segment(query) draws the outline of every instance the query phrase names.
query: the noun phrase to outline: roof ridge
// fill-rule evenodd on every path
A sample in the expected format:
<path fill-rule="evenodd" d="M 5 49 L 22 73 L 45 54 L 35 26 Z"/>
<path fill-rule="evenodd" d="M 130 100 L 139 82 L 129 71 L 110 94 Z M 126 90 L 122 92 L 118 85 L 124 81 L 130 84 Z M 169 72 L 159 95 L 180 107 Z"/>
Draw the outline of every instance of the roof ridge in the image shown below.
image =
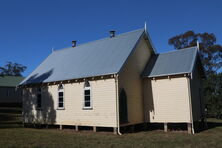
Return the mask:
<path fill-rule="evenodd" d="M 110 37 L 104 37 L 106 38 L 102 38 L 95 40 L 87 42 L 81 44 L 76 46 L 75 48 L 80 47 L 78 46 L 83 46 L 84 45 L 93 43 L 107 39 L 110 39 Z M 127 35 L 127 34 L 135 32 L 144 30 L 144 28 L 139 28 L 141 29 L 138 29 L 127 32 L 122 33 L 115 36 L 114 38 Z M 73 49 L 73 47 L 65 47 L 67 48 L 63 48 L 56 50 L 52 51 L 54 52 L 57 52 L 70 49 Z"/>
<path fill-rule="evenodd" d="M 159 55 L 168 54 L 176 52 L 178 52 L 191 48 L 189 49 L 194 48 L 196 47 L 197 50 L 197 46 L 193 46 L 191 47 L 183 48 L 171 51 L 160 53 L 158 53 Z"/>

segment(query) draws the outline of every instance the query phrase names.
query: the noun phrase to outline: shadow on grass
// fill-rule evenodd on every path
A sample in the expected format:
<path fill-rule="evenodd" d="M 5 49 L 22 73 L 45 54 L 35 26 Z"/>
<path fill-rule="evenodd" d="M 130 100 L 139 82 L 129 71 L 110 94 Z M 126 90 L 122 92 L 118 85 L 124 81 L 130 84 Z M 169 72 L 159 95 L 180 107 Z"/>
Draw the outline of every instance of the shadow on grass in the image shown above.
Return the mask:
<path fill-rule="evenodd" d="M 218 127 L 222 127 L 222 123 L 214 122 L 208 122 L 207 125 L 209 129 Z"/>
<path fill-rule="evenodd" d="M 128 125 L 130 126 L 121 127 L 121 131 L 123 134 L 126 133 L 134 133 L 146 131 L 148 132 L 151 131 L 163 131 L 164 129 L 164 124 L 162 123 L 144 123 L 146 124 Z M 200 122 L 195 123 L 194 128 L 195 126 L 195 133 L 200 133 L 200 132 L 219 127 L 222 127 L 222 120 L 218 120 L 217 122 L 215 121 L 208 121 L 206 125 L 206 122 L 205 125 Z M 168 131 L 182 131 L 187 132 L 187 123 L 168 123 Z"/>
<path fill-rule="evenodd" d="M 222 127 L 222 120 L 218 121 L 217 122 L 215 121 L 207 121 L 207 122 L 203 124 L 204 123 L 196 123 L 195 126 L 195 133 L 199 133 L 205 131 L 209 129 L 213 129 L 218 127 Z"/>
<path fill-rule="evenodd" d="M 0 129 L 5 128 L 21 128 L 23 127 L 22 120 L 22 108 L 20 107 L 0 107 Z M 139 124 L 132 126 L 121 127 L 121 132 L 124 133 L 133 133 L 147 131 L 163 130 L 163 124 L 159 123 L 147 123 L 145 124 Z M 195 123 L 195 133 L 200 133 L 200 132 L 219 127 L 222 127 L 222 120 L 210 119 L 212 120 L 207 120 L 207 128 L 203 128 L 203 125 L 199 122 L 200 123 Z M 186 123 L 184 124 L 169 124 L 168 126 L 170 131 L 186 131 L 187 129 L 187 125 Z M 36 127 L 34 128 L 43 128 L 47 127 L 43 124 L 42 126 Z M 48 128 L 58 128 L 56 125 L 56 127 L 52 125 L 51 127 L 50 124 Z M 110 131 L 113 130 L 111 127 Z"/>

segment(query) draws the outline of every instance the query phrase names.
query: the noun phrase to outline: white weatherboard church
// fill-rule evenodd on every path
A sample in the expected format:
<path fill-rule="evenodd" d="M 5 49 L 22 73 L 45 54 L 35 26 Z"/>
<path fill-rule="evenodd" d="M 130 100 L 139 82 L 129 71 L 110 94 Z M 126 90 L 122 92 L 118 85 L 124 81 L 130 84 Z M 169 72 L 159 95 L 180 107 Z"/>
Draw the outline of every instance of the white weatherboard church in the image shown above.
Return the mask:
<path fill-rule="evenodd" d="M 145 123 L 163 123 L 166 130 L 168 123 L 187 123 L 189 133 L 193 131 L 193 122 L 203 118 L 204 101 L 202 95 L 202 88 L 201 79 L 205 77 L 204 71 L 198 51 L 198 47 L 194 47 L 158 54 L 155 50 L 145 27 L 144 29 L 140 29 L 118 35 L 113 31 L 110 32 L 110 36 L 105 38 L 76 46 L 75 40 L 72 47 L 54 51 L 24 80 L 20 84 L 24 91 L 23 100 L 23 122 L 31 124 L 50 124 L 63 126 L 68 125 L 76 126 L 76 131 L 81 126 L 91 126 L 95 130 L 99 127 L 112 127 L 115 133 L 121 134 L 120 127 Z"/>

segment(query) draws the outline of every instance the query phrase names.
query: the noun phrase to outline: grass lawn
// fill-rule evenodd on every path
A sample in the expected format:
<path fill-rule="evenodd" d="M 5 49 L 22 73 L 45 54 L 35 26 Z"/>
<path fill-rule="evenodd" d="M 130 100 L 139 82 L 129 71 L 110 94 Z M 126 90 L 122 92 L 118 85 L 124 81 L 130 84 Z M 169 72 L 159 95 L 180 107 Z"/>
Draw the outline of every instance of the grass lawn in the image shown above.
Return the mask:
<path fill-rule="evenodd" d="M 17 108 L 8 108 L 0 107 L 0 147 L 6 148 L 9 147 L 34 147 L 39 148 L 50 147 L 54 148 L 71 147 L 90 147 L 88 148 L 97 147 L 105 148 L 114 147 L 133 147 L 137 148 L 141 147 L 158 148 L 158 147 L 165 148 L 177 147 L 178 148 L 182 147 L 185 148 L 211 148 L 215 147 L 222 148 L 222 120 L 208 119 L 209 125 L 209 129 L 201 132 L 194 135 L 187 134 L 186 132 L 171 132 L 165 133 L 161 131 L 150 131 L 134 133 L 125 134 L 121 136 L 115 135 L 111 133 L 104 133 L 82 132 L 76 132 L 71 129 L 60 130 L 56 129 L 45 129 L 23 128 L 21 122 L 21 109 Z"/>

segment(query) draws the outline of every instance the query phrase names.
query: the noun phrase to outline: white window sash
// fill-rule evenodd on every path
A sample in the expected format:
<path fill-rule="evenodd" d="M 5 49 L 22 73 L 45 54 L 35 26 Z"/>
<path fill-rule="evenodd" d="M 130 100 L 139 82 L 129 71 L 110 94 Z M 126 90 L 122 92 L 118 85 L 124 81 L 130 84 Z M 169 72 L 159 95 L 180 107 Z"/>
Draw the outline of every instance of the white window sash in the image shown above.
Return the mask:
<path fill-rule="evenodd" d="M 83 105 L 83 109 L 91 109 L 92 107 L 92 99 L 91 90 L 91 86 L 89 87 L 84 87 L 84 96 Z M 87 102 L 90 102 L 90 106 L 85 106 L 86 101 Z M 88 95 L 85 95 L 85 91 L 86 91 L 89 90 L 90 91 Z M 88 96 L 90 97 L 90 100 L 85 100 L 85 97 Z"/>
<path fill-rule="evenodd" d="M 57 106 L 58 104 L 57 108 L 60 109 L 65 109 L 65 105 L 64 101 L 65 103 L 64 98 L 64 85 L 63 87 L 62 85 L 63 89 L 59 89 L 58 91 L 58 102 Z M 59 96 L 60 91 L 61 92 L 63 92 L 63 96 Z M 63 107 L 59 107 L 59 104 L 62 103 L 63 103 Z M 63 98 L 63 101 L 61 103 L 59 99 L 62 98 Z"/>

